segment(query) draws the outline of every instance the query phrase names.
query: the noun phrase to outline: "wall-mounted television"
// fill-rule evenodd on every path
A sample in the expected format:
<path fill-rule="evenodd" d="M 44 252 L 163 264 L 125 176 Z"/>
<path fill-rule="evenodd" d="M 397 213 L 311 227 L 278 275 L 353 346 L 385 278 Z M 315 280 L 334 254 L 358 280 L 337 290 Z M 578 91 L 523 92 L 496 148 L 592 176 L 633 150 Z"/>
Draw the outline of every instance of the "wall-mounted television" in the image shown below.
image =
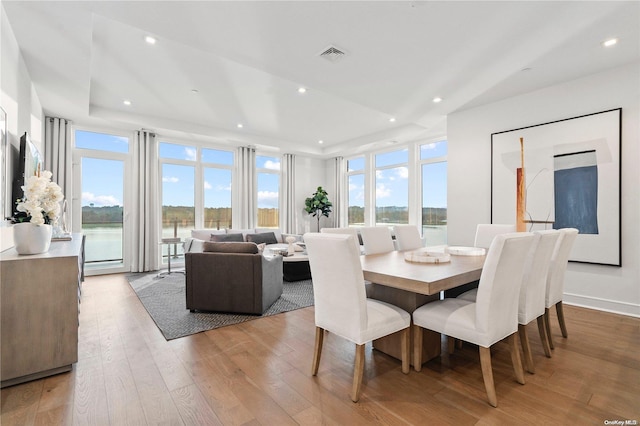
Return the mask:
<path fill-rule="evenodd" d="M 20 148 L 18 161 L 14 168 L 14 175 L 11 206 L 11 213 L 15 212 L 16 200 L 23 198 L 24 194 L 22 187 L 25 183 L 25 179 L 31 176 L 37 175 L 44 167 L 43 157 L 35 145 L 31 141 L 26 131 L 20 138 Z"/>

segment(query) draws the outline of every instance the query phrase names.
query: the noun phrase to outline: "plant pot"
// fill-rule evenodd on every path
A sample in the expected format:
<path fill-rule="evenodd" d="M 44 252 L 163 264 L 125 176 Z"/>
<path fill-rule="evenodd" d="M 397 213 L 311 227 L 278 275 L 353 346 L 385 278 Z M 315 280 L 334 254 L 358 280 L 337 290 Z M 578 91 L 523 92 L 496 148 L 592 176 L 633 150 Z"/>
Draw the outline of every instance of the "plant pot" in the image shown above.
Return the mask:
<path fill-rule="evenodd" d="M 21 223 L 13 224 L 14 240 L 15 248 L 19 255 L 30 255 L 43 253 L 48 251 L 51 242 L 52 232 L 52 225 L 35 225 L 29 222 L 25 222 Z"/>

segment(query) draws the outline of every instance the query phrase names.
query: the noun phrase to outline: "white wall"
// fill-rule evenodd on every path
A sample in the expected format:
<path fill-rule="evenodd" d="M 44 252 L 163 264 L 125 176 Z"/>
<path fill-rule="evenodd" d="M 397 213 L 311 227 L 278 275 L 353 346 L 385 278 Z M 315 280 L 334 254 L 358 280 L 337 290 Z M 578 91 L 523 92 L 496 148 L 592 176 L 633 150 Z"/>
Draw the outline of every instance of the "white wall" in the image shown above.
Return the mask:
<path fill-rule="evenodd" d="M 1 201 L 7 210 L 7 215 L 11 215 L 11 178 L 13 174 L 13 166 L 17 161 L 19 154 L 19 138 L 24 132 L 28 132 L 32 140 L 43 153 L 43 111 L 39 100 L 34 88 L 14 35 L 1 5 L 0 7 L 0 105 L 7 114 L 8 147 L 6 164 L 8 169 L 0 174 L 1 183 L 5 188 L 6 199 Z M 11 234 L 6 227 L 0 227 L 1 250 L 12 246 Z"/>
<path fill-rule="evenodd" d="M 311 197 L 319 185 L 327 190 L 327 167 L 328 161 L 315 158 L 301 156 L 297 155 L 296 160 L 295 200 L 296 205 L 298 229 L 297 232 L 302 234 L 308 232 L 317 232 L 317 225 L 316 218 L 308 215 L 304 210 L 305 204 L 305 199 Z M 321 220 L 321 227 L 326 226 L 325 223 L 328 223 L 329 219 L 323 217 Z"/>
<path fill-rule="evenodd" d="M 490 223 L 491 163 L 491 133 L 622 107 L 622 267 L 569 263 L 565 282 L 564 302 L 610 311 L 640 316 L 640 166 L 640 64 L 636 63 L 483 106 L 448 115 L 449 167 L 448 202 L 448 240 L 450 245 L 472 245 L 476 223 Z"/>

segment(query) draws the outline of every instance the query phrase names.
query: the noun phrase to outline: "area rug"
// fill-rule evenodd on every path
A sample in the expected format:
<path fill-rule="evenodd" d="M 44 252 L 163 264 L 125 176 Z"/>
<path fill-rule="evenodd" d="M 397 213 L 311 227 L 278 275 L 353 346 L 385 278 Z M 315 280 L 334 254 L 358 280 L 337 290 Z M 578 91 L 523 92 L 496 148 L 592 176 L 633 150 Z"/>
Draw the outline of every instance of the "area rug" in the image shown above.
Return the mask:
<path fill-rule="evenodd" d="M 282 295 L 262 316 L 256 315 L 191 312 L 185 307 L 185 278 L 184 274 L 172 273 L 161 278 L 154 274 L 132 274 L 127 277 L 130 284 L 145 308 L 154 321 L 166 340 L 170 340 L 213 329 L 280 313 L 294 310 L 314 305 L 312 280 L 306 280 L 294 282 L 284 282 L 284 290 Z"/>

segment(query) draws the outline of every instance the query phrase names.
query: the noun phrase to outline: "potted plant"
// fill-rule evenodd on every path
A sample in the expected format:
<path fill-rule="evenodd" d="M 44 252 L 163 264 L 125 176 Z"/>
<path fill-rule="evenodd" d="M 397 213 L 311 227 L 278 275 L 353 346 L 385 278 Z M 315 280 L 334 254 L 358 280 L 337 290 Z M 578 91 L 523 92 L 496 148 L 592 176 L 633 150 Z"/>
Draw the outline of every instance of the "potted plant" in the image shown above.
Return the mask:
<path fill-rule="evenodd" d="M 55 183 L 51 181 L 52 173 L 48 171 L 43 171 L 26 179 L 24 187 L 24 198 L 16 200 L 16 211 L 12 217 L 15 245 L 16 251 L 20 254 L 36 254 L 46 252 L 51 241 L 52 230 L 51 225 L 56 223 L 60 214 L 60 203 L 64 198 L 60 187 Z"/>
<path fill-rule="evenodd" d="M 320 186 L 316 190 L 311 197 L 305 199 L 305 210 L 308 214 L 313 216 L 317 218 L 318 233 L 320 229 L 319 223 L 321 216 L 329 217 L 329 215 L 331 212 L 332 203 L 329 201 L 327 192 Z"/>

